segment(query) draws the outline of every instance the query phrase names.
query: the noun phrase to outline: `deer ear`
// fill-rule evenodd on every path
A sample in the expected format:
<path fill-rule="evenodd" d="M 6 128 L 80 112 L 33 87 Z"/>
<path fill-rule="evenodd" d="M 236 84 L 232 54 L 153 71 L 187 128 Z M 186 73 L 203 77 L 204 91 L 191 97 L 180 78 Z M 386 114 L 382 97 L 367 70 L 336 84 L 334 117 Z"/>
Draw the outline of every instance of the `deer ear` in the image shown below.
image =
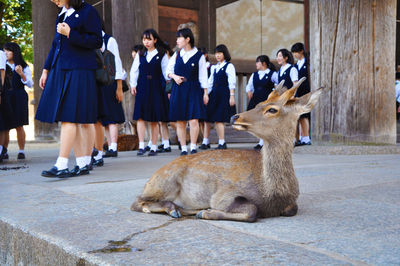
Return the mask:
<path fill-rule="evenodd" d="M 281 95 L 280 100 L 283 104 L 286 104 L 295 94 L 299 86 L 303 83 L 306 78 L 304 77 L 302 78 L 294 84 L 292 88 L 286 91 Z"/>
<path fill-rule="evenodd" d="M 283 79 L 279 84 L 275 86 L 275 90 L 274 91 L 278 93 L 280 95 L 281 95 L 287 90 L 286 86 L 285 89 L 283 86 L 285 81 Z"/>
<path fill-rule="evenodd" d="M 296 105 L 296 109 L 299 110 L 300 115 L 305 113 L 309 113 L 313 108 L 318 101 L 318 100 L 320 96 L 324 90 L 324 87 L 322 87 L 317 90 L 313 92 L 308 93 L 305 95 L 297 99 L 295 105 Z"/>

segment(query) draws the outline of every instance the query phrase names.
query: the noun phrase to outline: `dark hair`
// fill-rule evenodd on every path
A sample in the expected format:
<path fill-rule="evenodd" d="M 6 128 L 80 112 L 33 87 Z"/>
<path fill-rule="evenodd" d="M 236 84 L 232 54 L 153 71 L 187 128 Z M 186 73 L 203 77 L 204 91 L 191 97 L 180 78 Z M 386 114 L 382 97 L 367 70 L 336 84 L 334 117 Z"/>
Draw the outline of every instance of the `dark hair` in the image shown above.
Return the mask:
<path fill-rule="evenodd" d="M 284 49 L 280 49 L 276 54 L 276 55 L 280 54 L 278 53 L 281 52 L 283 57 L 285 58 L 286 57 L 288 58 L 286 62 L 290 64 L 294 64 L 294 61 L 293 56 L 287 49 L 283 48 Z"/>
<path fill-rule="evenodd" d="M 13 52 L 13 60 L 15 65 L 21 65 L 23 69 L 24 68 L 27 67 L 27 64 L 23 58 L 20 47 L 17 43 L 11 42 L 4 44 L 4 50 L 10 51 Z"/>
<path fill-rule="evenodd" d="M 83 5 L 84 2 L 81 0 L 69 0 L 69 3 L 68 4 L 76 10 L 80 9 Z"/>
<path fill-rule="evenodd" d="M 261 55 L 257 57 L 256 62 L 258 62 L 265 63 L 267 66 L 271 71 L 275 71 L 276 70 L 275 67 L 270 61 L 269 57 L 266 55 Z"/>
<path fill-rule="evenodd" d="M 132 47 L 132 51 L 139 52 L 143 50 L 144 50 L 144 46 L 140 44 L 136 44 L 138 45 L 135 45 Z"/>
<path fill-rule="evenodd" d="M 215 53 L 219 52 L 223 53 L 224 57 L 224 58 L 228 63 L 231 59 L 231 57 L 227 47 L 223 44 L 221 44 L 217 46 L 214 51 Z"/>
<path fill-rule="evenodd" d="M 106 32 L 105 31 L 105 23 L 104 19 L 101 19 L 101 25 L 102 31 Z"/>
<path fill-rule="evenodd" d="M 165 46 L 166 51 L 168 54 L 168 56 L 172 56 L 174 52 L 173 51 L 169 45 L 167 41 L 164 42 L 166 47 Z"/>
<path fill-rule="evenodd" d="M 204 47 L 199 47 L 198 49 L 205 57 L 205 54 L 208 54 L 208 50 Z M 205 58 L 208 63 L 209 61 L 209 60 L 208 56 Z"/>
<path fill-rule="evenodd" d="M 167 49 L 167 45 L 165 43 L 154 29 L 150 28 L 145 30 L 142 35 L 142 39 L 151 39 L 151 36 L 153 36 L 154 40 L 157 40 L 156 44 L 155 42 L 155 47 L 158 51 L 158 52 L 161 56 L 161 58 L 165 54 Z M 145 48 L 140 51 L 140 54 L 142 57 L 147 49 L 144 47 Z"/>
<path fill-rule="evenodd" d="M 395 80 L 396 78 L 396 80 L 400 80 L 400 72 L 396 72 Z"/>
<path fill-rule="evenodd" d="M 292 53 L 296 52 L 298 53 L 303 52 L 303 54 L 306 59 L 306 64 L 309 64 L 309 56 L 305 49 L 304 44 L 299 42 L 297 43 L 296 43 L 291 47 L 291 51 Z"/>
<path fill-rule="evenodd" d="M 193 49 L 194 45 L 194 37 L 192 31 L 188 28 L 185 28 L 178 30 L 176 36 L 177 37 L 184 37 L 186 40 L 186 38 L 190 38 L 190 44 Z"/>

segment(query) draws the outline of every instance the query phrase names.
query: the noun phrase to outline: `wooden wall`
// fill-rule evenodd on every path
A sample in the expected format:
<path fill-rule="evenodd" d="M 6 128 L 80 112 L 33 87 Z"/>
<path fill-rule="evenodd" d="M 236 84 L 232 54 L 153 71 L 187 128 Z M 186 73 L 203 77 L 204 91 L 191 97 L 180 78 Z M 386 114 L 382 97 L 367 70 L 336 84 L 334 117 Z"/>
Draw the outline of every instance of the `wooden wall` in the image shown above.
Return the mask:
<path fill-rule="evenodd" d="M 311 68 L 311 77 L 312 91 L 323 85 L 330 90 L 324 94 L 312 114 L 312 131 L 314 139 L 333 141 L 382 143 L 396 144 L 395 97 L 395 72 L 396 0 L 369 0 L 351 1 L 329 0 L 309 0 Z"/>

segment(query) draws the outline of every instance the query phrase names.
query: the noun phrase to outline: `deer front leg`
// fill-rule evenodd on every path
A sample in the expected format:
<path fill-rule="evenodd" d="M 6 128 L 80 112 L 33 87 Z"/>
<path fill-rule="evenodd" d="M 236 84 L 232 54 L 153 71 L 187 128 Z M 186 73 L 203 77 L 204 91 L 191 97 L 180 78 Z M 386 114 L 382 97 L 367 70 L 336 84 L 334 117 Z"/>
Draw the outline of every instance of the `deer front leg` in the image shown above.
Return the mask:
<path fill-rule="evenodd" d="M 180 218 L 181 214 L 178 208 L 173 202 L 169 201 L 162 201 L 158 202 L 146 201 L 138 200 L 132 204 L 131 209 L 133 211 L 135 211 L 147 213 L 166 213 L 172 217 L 175 218 Z"/>
<path fill-rule="evenodd" d="M 196 216 L 197 218 L 211 220 L 228 220 L 248 222 L 255 222 L 257 219 L 257 208 L 254 204 L 248 203 L 242 203 L 234 208 L 229 212 L 222 211 L 220 210 L 211 209 L 207 210 L 203 210 L 197 213 Z"/>

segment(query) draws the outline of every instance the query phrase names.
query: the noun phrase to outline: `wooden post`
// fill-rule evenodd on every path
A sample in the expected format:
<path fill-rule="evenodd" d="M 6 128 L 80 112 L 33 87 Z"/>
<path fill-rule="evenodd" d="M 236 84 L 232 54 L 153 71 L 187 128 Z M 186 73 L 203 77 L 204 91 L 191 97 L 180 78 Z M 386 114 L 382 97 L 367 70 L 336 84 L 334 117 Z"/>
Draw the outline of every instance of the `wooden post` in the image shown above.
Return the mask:
<path fill-rule="evenodd" d="M 312 114 L 312 135 L 317 140 L 395 144 L 396 140 L 395 97 L 395 72 L 396 0 L 369 0 L 351 1 L 329 0 L 309 0 L 310 36 L 310 47 L 311 85 L 313 90 L 323 86 L 329 89 L 321 98 Z"/>
<path fill-rule="evenodd" d="M 33 30 L 34 36 L 33 41 L 34 55 L 33 62 L 35 67 L 34 70 L 34 110 L 36 112 L 42 92 L 42 90 L 39 86 L 39 82 L 43 68 L 45 60 L 49 52 L 54 35 L 55 34 L 56 20 L 58 9 L 51 1 L 45 0 L 33 0 L 32 3 Z M 35 120 L 35 138 L 38 140 L 53 140 L 57 138 L 55 130 L 58 126 L 54 124 L 43 123 Z"/>
<path fill-rule="evenodd" d="M 199 47 L 206 47 L 209 53 L 213 53 L 213 51 L 216 46 L 216 2 L 213 0 L 200 0 L 199 19 Z"/>

